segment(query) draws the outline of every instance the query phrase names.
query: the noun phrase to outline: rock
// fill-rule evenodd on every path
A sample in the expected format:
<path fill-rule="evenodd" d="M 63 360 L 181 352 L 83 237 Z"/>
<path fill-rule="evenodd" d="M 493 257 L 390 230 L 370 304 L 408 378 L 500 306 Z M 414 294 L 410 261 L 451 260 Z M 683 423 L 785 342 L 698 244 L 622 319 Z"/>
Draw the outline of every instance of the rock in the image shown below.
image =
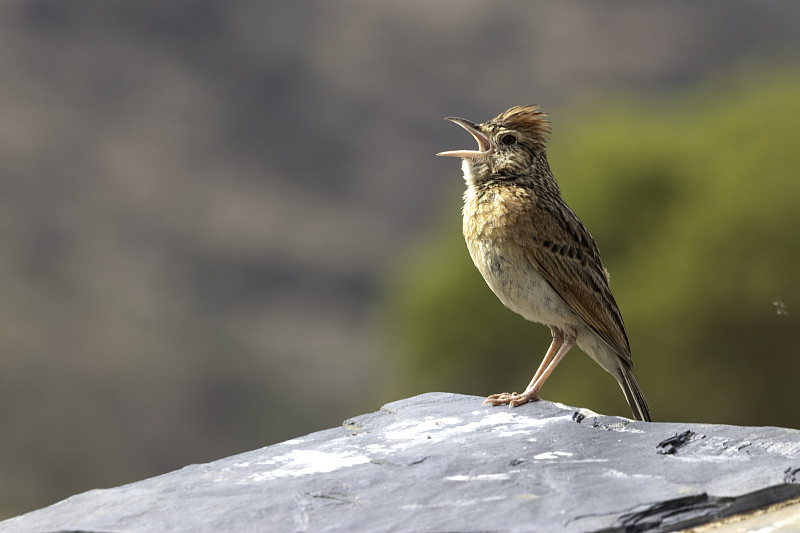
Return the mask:
<path fill-rule="evenodd" d="M 207 464 L 189 466 L 171 473 L 116 488 L 87 492 L 39 510 L 0 523 L 0 533 L 60 531 L 193 532 L 243 531 L 500 532 L 673 531 L 800 496 L 800 431 L 769 427 L 758 428 L 717 425 L 637 422 L 543 401 L 514 408 L 481 406 L 482 398 L 432 392 L 389 404 L 379 411 L 345 421 L 341 426 Z"/>

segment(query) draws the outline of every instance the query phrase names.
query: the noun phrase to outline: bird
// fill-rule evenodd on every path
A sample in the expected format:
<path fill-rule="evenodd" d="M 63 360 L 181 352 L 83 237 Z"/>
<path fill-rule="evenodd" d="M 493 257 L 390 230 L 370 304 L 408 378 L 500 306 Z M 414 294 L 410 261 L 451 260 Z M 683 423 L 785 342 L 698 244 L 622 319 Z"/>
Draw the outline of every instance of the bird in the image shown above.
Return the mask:
<path fill-rule="evenodd" d="M 609 287 L 610 277 L 601 260 L 598 247 L 588 230 L 564 201 L 547 159 L 546 144 L 551 132 L 549 117 L 539 105 L 515 106 L 482 124 L 455 117 L 445 118 L 468 131 L 478 143 L 477 149 L 439 152 L 438 156 L 461 158 L 466 189 L 463 195 L 463 233 L 470 256 L 490 288 L 506 307 L 530 321 L 549 326 L 553 340 L 524 393 L 506 392 L 488 396 L 483 404 L 517 406 L 540 400 L 539 391 L 562 359 L 576 344 L 618 382 L 636 420 L 651 421 L 651 415 L 643 393 L 634 375 L 629 341 L 620 311 Z"/>

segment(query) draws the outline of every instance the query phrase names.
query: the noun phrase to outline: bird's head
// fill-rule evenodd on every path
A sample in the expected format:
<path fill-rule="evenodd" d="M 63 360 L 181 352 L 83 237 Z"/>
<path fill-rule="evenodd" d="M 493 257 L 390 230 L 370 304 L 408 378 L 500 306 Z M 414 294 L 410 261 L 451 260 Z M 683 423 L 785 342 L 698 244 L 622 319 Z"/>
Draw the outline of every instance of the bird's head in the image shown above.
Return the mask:
<path fill-rule="evenodd" d="M 469 185 L 476 185 L 491 179 L 521 179 L 535 175 L 545 171 L 549 174 L 545 152 L 545 145 L 550 128 L 546 113 L 537 106 L 515 106 L 486 122 L 479 124 L 460 118 L 450 117 L 446 119 L 455 123 L 467 130 L 478 142 L 478 150 L 458 150 L 442 152 L 436 155 L 462 158 L 464 175 Z"/>

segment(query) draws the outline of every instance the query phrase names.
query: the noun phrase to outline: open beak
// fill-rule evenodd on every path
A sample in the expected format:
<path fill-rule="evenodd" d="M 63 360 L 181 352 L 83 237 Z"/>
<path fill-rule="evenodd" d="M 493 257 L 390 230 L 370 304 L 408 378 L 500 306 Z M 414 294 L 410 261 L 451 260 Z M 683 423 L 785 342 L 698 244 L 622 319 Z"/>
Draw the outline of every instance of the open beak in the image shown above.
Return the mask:
<path fill-rule="evenodd" d="M 478 150 L 458 150 L 441 152 L 436 154 L 438 156 L 467 158 L 476 159 L 485 157 L 492 153 L 493 150 L 488 137 L 472 122 L 465 119 L 453 117 L 449 117 L 444 120 L 451 121 L 467 130 L 478 142 Z"/>

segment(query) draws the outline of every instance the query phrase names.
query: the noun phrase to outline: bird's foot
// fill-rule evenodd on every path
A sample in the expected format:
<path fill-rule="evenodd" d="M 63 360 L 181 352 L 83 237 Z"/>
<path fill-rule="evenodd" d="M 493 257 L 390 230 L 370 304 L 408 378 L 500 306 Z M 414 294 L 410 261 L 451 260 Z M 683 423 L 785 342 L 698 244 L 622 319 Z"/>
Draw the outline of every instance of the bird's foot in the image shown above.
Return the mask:
<path fill-rule="evenodd" d="M 509 405 L 509 407 L 515 407 L 533 401 L 538 401 L 541 399 L 536 391 L 531 390 L 529 391 L 525 391 L 522 395 L 515 392 L 511 393 L 501 393 L 488 396 L 482 405 L 490 404 L 494 406 L 503 405 Z"/>

